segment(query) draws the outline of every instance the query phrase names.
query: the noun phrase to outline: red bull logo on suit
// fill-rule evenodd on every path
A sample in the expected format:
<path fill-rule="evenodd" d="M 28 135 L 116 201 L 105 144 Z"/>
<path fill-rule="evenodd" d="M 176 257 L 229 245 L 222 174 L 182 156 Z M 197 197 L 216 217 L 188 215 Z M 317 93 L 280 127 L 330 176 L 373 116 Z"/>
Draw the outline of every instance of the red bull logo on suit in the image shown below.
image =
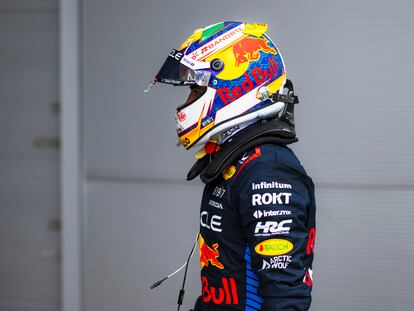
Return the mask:
<path fill-rule="evenodd" d="M 239 302 L 239 298 L 238 298 L 236 282 L 233 278 L 229 278 L 221 277 L 221 287 L 210 286 L 208 278 L 202 275 L 202 298 L 204 303 L 208 303 L 211 302 L 218 305 L 225 303 L 226 305 L 233 304 L 237 305 Z"/>
<path fill-rule="evenodd" d="M 218 249 L 219 246 L 218 243 L 213 244 L 210 248 L 205 241 L 201 234 L 199 236 L 200 260 L 201 269 L 202 268 L 206 267 L 204 266 L 209 266 L 210 264 L 220 269 L 224 269 L 224 265 L 217 259 L 220 255 Z"/>

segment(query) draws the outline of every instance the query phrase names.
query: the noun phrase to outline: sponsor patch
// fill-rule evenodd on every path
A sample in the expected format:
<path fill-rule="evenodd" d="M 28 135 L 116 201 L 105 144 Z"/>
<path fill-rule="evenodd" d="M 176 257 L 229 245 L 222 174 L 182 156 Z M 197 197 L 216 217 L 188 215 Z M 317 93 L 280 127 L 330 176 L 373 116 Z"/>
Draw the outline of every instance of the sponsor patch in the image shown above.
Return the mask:
<path fill-rule="evenodd" d="M 179 111 L 178 113 L 177 111 L 177 117 L 180 122 L 184 122 L 185 121 L 187 117 L 185 113 L 183 111 Z"/>
<path fill-rule="evenodd" d="M 222 232 L 221 223 L 221 216 L 215 215 L 213 215 L 206 211 L 202 211 L 200 215 L 200 224 L 201 226 L 216 232 Z"/>
<path fill-rule="evenodd" d="M 260 210 L 256 210 L 253 214 L 253 216 L 257 219 L 259 219 L 263 217 L 283 216 L 291 215 L 291 211 L 289 210 L 276 210 L 278 211 L 266 210 L 262 211 Z"/>
<path fill-rule="evenodd" d="M 283 255 L 288 253 L 293 250 L 294 246 L 293 243 L 287 240 L 283 239 L 268 239 L 257 244 L 254 248 L 255 252 L 261 255 L 268 256 L 274 256 Z"/>
<path fill-rule="evenodd" d="M 246 153 L 248 152 L 244 153 L 242 157 L 238 162 L 241 166 L 249 157 L 248 153 Z"/>
<path fill-rule="evenodd" d="M 289 234 L 290 230 L 290 228 L 289 224 L 293 223 L 292 222 L 292 219 L 288 219 L 278 222 L 275 221 L 259 222 L 256 225 L 254 235 L 257 236 L 267 236 L 285 234 Z"/>
<path fill-rule="evenodd" d="M 217 197 L 222 198 L 226 190 L 224 187 L 216 186 L 213 192 L 213 195 Z"/>
<path fill-rule="evenodd" d="M 263 259 L 263 262 L 262 267 L 259 271 L 270 269 L 279 269 L 281 270 L 286 269 L 291 261 L 292 256 L 288 255 L 279 255 L 281 256 L 276 256 L 269 259 Z"/>
<path fill-rule="evenodd" d="M 230 31 L 226 32 L 220 36 L 200 47 L 196 51 L 191 52 L 190 57 L 194 60 L 202 60 L 216 51 L 224 47 L 234 41 L 243 36 L 242 32 L 243 28 L 239 26 L 239 27 L 231 29 Z"/>
<path fill-rule="evenodd" d="M 236 171 L 236 167 L 233 165 L 232 165 L 228 167 L 223 171 L 223 178 L 226 180 L 230 179 L 235 173 Z"/>
<path fill-rule="evenodd" d="M 209 205 L 219 209 L 223 209 L 223 208 L 222 204 L 213 200 L 209 200 L 209 204 L 208 202 Z"/>
<path fill-rule="evenodd" d="M 290 202 L 291 193 L 283 192 L 279 192 L 281 193 L 273 193 L 253 194 L 252 197 L 252 205 L 255 206 L 260 205 L 278 204 L 280 205 L 285 204 L 289 204 Z"/>
<path fill-rule="evenodd" d="M 257 183 L 252 183 L 252 190 L 269 189 L 292 189 L 292 187 L 290 184 L 280 183 L 276 181 L 268 182 L 263 182 L 265 181 Z"/>
<path fill-rule="evenodd" d="M 202 286 L 202 299 L 204 303 L 212 303 L 218 305 L 224 304 L 228 305 L 232 304 L 237 305 L 239 302 L 237 291 L 237 286 L 235 281 L 232 277 L 227 278 L 223 277 L 221 279 L 221 284 L 219 285 L 217 281 L 213 283 L 220 286 L 209 286 L 209 279 L 205 276 L 201 276 Z"/>
<path fill-rule="evenodd" d="M 235 126 L 227 130 L 222 133 L 221 132 L 221 136 L 222 140 L 225 140 L 238 130 L 240 129 L 240 126 L 239 125 L 235 125 Z"/>
<path fill-rule="evenodd" d="M 208 246 L 201 234 L 199 236 L 200 264 L 202 270 L 205 266 L 209 266 L 210 264 L 220 269 L 224 269 L 224 265 L 217 259 L 220 255 L 218 250 L 219 246 L 219 244 L 218 243 L 214 243 L 211 248 Z"/>
<path fill-rule="evenodd" d="M 172 49 L 169 55 L 171 57 L 179 61 L 182 59 L 183 55 L 180 51 L 173 49 Z"/>

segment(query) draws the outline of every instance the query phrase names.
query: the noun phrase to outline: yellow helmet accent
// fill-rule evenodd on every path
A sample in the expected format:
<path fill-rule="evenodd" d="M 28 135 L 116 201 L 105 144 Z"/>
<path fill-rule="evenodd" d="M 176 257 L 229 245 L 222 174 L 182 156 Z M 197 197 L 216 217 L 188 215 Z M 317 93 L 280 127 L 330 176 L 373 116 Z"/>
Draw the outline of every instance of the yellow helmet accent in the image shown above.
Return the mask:
<path fill-rule="evenodd" d="M 200 29 L 196 29 L 193 34 L 188 37 L 181 45 L 178 50 L 181 50 L 187 47 L 192 43 L 200 39 L 202 35 L 204 28 L 198 28 Z"/>
<path fill-rule="evenodd" d="M 258 37 L 261 37 L 267 30 L 268 26 L 267 24 L 263 24 L 256 23 L 252 24 L 245 24 L 245 28 L 243 31 L 243 33 L 251 35 Z"/>

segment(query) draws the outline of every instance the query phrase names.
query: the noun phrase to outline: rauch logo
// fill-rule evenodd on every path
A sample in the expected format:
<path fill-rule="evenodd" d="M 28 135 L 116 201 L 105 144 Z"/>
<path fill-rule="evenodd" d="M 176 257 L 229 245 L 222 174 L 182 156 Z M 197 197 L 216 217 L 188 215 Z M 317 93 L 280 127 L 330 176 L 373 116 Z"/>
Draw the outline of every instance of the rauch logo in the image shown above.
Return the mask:
<path fill-rule="evenodd" d="M 288 253 L 292 250 L 293 250 L 294 246 L 290 241 L 283 239 L 268 239 L 257 244 L 254 249 L 256 253 L 267 256 L 273 256 L 282 255 Z"/>

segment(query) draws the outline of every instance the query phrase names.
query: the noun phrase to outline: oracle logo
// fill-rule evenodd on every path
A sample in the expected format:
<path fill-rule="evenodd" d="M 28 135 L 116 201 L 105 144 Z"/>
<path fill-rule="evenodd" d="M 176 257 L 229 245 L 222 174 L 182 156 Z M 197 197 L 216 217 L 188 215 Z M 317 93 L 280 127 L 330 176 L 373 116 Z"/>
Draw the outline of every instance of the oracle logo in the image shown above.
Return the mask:
<path fill-rule="evenodd" d="M 221 216 L 215 215 L 211 215 L 206 211 L 202 211 L 200 217 L 200 224 L 201 226 L 216 232 L 222 232 L 221 223 Z"/>

